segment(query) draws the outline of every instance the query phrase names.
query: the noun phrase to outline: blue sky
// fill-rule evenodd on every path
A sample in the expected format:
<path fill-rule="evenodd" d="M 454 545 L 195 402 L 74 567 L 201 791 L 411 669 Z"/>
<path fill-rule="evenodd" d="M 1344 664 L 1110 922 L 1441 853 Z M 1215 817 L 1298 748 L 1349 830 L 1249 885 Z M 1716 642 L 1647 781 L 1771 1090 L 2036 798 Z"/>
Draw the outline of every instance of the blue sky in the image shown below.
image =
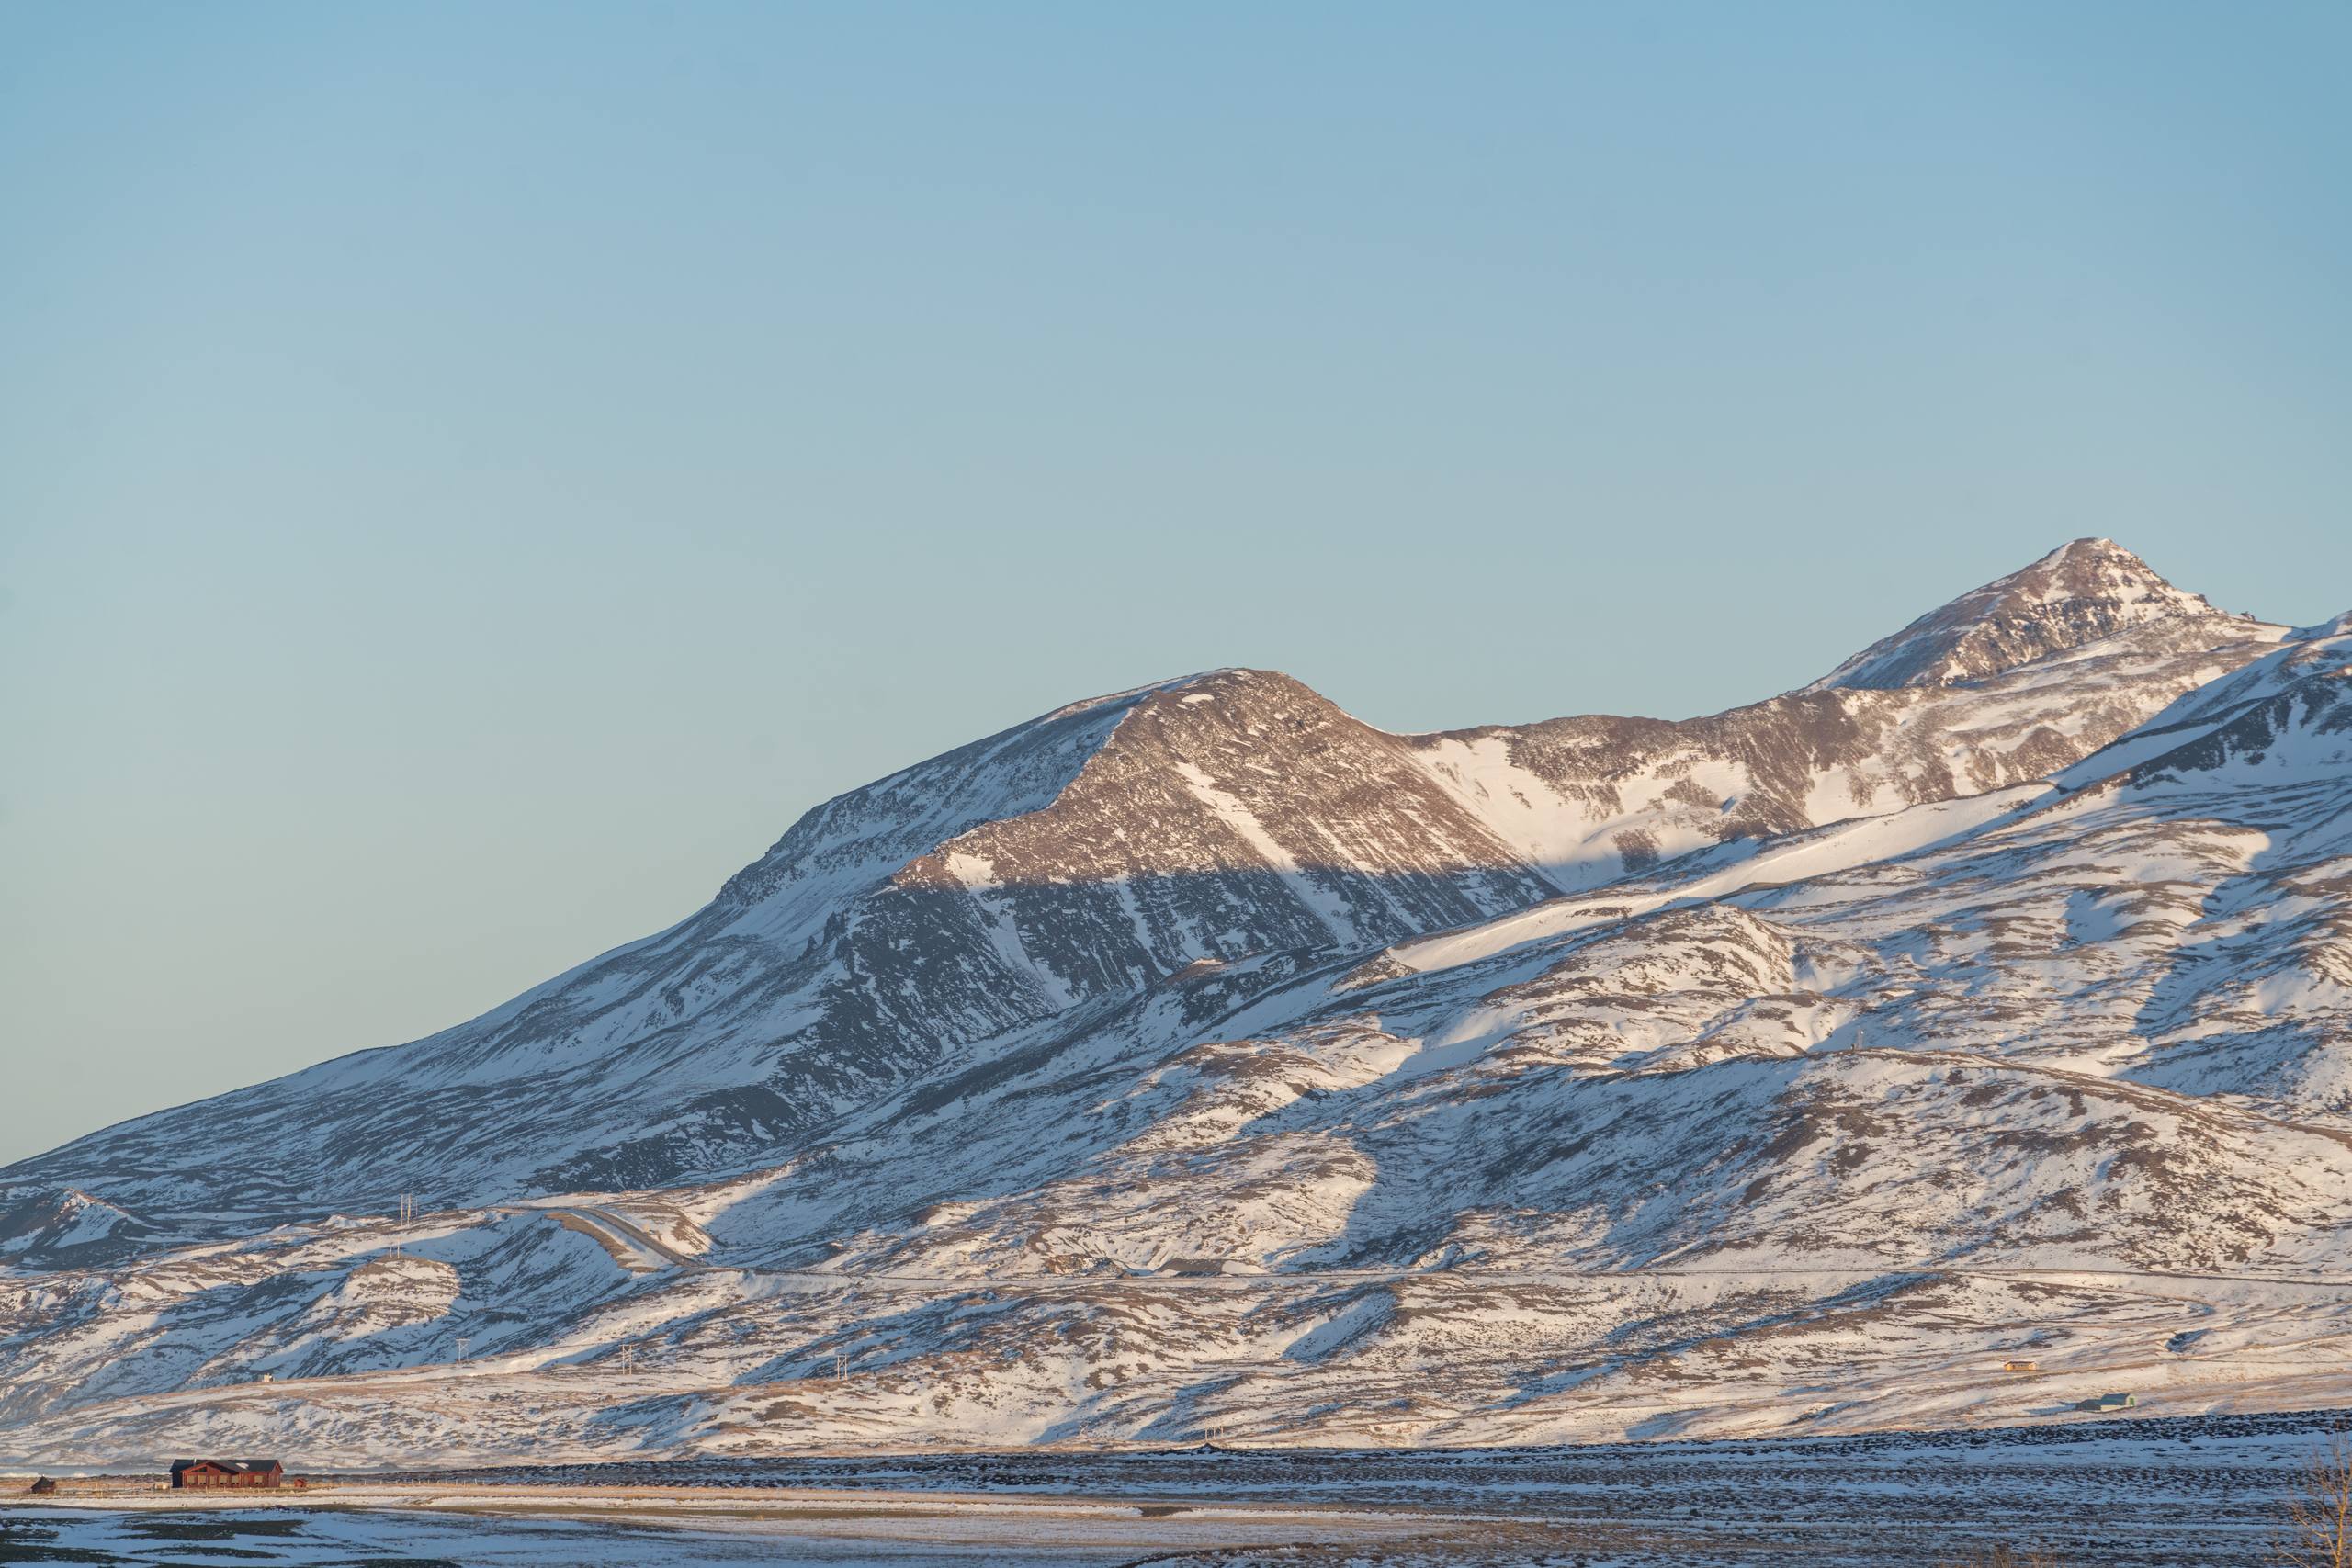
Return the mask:
<path fill-rule="evenodd" d="M 2352 7 L 2334 6 L 17 6 L 0 10 L 0 1029 L 17 1069 L 0 1110 L 0 1159 L 138 1112 L 453 1023 L 594 953 L 679 918 L 823 796 L 1077 696 L 1226 663 L 1286 669 L 1375 724 L 1419 729 L 1580 712 L 1706 713 L 1799 683 L 1931 604 L 2083 534 L 2110 535 L 2222 605 L 2305 622 L 2351 607 L 2352 268 Z"/>

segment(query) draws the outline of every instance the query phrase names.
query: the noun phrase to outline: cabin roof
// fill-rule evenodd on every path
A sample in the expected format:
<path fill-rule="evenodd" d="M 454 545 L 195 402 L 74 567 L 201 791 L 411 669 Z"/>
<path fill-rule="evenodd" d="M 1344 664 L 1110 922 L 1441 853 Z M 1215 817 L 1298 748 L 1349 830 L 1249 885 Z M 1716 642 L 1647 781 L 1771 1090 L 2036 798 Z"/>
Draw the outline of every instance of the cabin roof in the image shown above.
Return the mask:
<path fill-rule="evenodd" d="M 209 1467 L 220 1470 L 228 1473 L 266 1472 L 272 1470 L 283 1470 L 282 1461 L 275 1459 L 242 1460 L 197 1459 L 175 1461 L 171 1467 L 171 1473 L 176 1475 L 191 1470 Z"/>

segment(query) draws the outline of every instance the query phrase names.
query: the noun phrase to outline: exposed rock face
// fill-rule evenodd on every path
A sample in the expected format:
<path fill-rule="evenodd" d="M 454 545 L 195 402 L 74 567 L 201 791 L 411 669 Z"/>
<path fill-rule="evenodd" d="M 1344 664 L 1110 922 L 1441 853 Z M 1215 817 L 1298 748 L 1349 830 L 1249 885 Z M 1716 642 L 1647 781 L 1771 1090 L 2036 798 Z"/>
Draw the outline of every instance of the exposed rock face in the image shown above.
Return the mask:
<path fill-rule="evenodd" d="M 2109 545 L 2085 541 L 1953 604 L 1807 691 L 1687 723 L 1600 717 L 1401 738 L 1363 725 L 1286 676 L 1229 670 L 1072 705 L 815 809 L 697 914 L 446 1033 L 108 1130 L 0 1174 L 0 1410 L 40 1452 L 100 1455 L 235 1431 L 363 1459 L 385 1429 L 451 1432 L 486 1451 L 560 1438 L 580 1452 L 905 1441 L 918 1429 L 992 1444 L 1100 1429 L 1155 1441 L 1244 1431 L 1271 1441 L 1529 1440 L 1616 1432 L 1664 1397 L 1734 1425 L 1779 1393 L 1720 1394 L 1726 1379 L 1805 1381 L 1879 1357 L 1887 1420 L 1913 1418 L 1909 1377 L 1944 1387 L 2023 1314 L 2075 1348 L 2146 1365 L 2145 1285 L 2101 1297 L 2082 1269 L 2217 1270 L 2237 1276 L 2204 1345 L 2274 1346 L 2352 1331 L 2352 1310 L 2262 1284 L 2352 1269 L 2352 642 L 2342 621 L 2296 633 L 2211 612 Z M 462 1342 L 507 1359 L 523 1423 L 474 1375 L 386 1393 L 363 1374 L 450 1360 Z M 595 1380 L 533 1381 L 625 1343 L 667 1382 L 608 1400 Z M 247 1406 L 231 1392 L 260 1373 L 354 1380 Z M 439 1211 L 406 1229 L 345 1218 L 406 1189 Z M 873 1358 L 854 1395 L 802 1396 L 844 1354 Z M 2213 1398 L 2286 1362 L 2199 1362 Z M 1135 1282 L 1240 1279 L 1247 1292 L 1137 1296 Z M 526 1207 L 563 1192 L 564 1225 Z"/>
<path fill-rule="evenodd" d="M 1203 958 L 1228 962 L 1274 952 L 1348 952 L 1523 907 L 1556 891 L 1421 768 L 1408 746 L 1349 716 L 1287 676 L 1230 670 L 1185 682 L 1136 705 L 1056 801 L 1035 813 L 993 821 L 950 840 L 897 872 L 890 886 L 922 908 L 928 893 L 974 900 L 996 914 L 996 931 L 1056 993 L 1041 998 L 1048 1010 L 1093 996 L 1134 993 Z"/>
<path fill-rule="evenodd" d="M 2131 552 L 2102 537 L 2075 540 L 2029 566 L 1934 611 L 1860 653 L 1805 690 L 1948 686 L 1975 682 L 2150 623 L 2186 619 L 2226 618 L 2201 597 L 2174 588 Z M 2201 627 L 2189 635 L 2201 639 L 2215 634 Z"/>

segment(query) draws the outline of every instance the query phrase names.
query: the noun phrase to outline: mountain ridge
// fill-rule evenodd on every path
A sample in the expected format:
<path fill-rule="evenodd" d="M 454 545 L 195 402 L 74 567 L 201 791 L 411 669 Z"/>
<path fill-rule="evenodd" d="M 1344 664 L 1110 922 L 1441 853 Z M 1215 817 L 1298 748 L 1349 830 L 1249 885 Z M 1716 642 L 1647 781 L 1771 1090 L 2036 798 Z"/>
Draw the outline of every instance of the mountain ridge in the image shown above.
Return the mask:
<path fill-rule="evenodd" d="M 0 1171 L 2 1184 L 66 1163 L 62 1185 L 120 1183 L 123 1145 L 207 1106 L 226 1115 L 215 1143 L 282 1149 L 288 1116 L 357 1123 L 310 1146 L 382 1150 L 387 1168 L 451 1138 L 476 1151 L 476 1196 L 711 1175 L 976 1043 L 1119 995 L 1134 996 L 1195 964 L 1384 945 L 1634 875 L 1690 853 L 1807 829 L 1879 807 L 1952 798 L 2042 776 L 2081 758 L 2216 674 L 2266 653 L 2283 630 L 2220 615 L 2191 619 L 2203 637 L 2156 617 L 2050 654 L 2084 666 L 1998 672 L 1957 694 L 1939 687 L 1805 690 L 1695 721 L 1579 718 L 1404 736 L 1375 729 L 1280 671 L 1219 669 L 1068 705 L 815 807 L 686 920 L 575 967 L 473 1021 L 413 1043 L 341 1057 L 277 1082 L 326 1091 L 302 1112 L 268 1084 L 89 1135 L 105 1155 L 88 1170 L 47 1155 Z M 2080 541 L 1919 619 L 1947 627 L 2025 584 L 2126 579 L 2152 601 L 2190 600 L 2112 546 L 2086 557 Z M 540 1113 L 507 1114 L 499 1086 L 547 1073 L 567 1077 L 565 1125 L 590 1134 L 519 1167 Z M 151 1176 L 131 1206 L 175 1208 L 243 1181 L 242 1213 L 272 1201 L 242 1164 L 191 1183 Z M 276 1187 L 348 1203 L 413 1177 L 361 1168 L 354 1177 L 286 1174 Z M 395 1079 L 432 1091 L 406 1114 L 361 1088 Z M 626 1062 L 628 1083 L 599 1081 L 604 1060 Z"/>

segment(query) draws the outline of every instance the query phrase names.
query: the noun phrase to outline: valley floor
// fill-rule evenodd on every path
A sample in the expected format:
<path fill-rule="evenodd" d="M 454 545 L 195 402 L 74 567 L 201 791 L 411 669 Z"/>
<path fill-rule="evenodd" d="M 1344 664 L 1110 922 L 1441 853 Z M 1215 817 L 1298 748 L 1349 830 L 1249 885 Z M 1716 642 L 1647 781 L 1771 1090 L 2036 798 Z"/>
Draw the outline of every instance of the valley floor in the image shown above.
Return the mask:
<path fill-rule="evenodd" d="M 1410 1568 L 1666 1564 L 1723 1568 L 1804 1559 L 1820 1568 L 1874 1568 L 1961 1561 L 2000 1543 L 2042 1551 L 2067 1563 L 2213 1568 L 2268 1561 L 2273 1528 L 2299 1469 L 2340 1414 L 2310 1412 L 1776 1441 L 1654 1443 L 1566 1449 L 1429 1451 L 1040 1452 L 601 1465 L 345 1478 L 312 1495 L 267 1502 L 179 1497 L 148 1484 L 70 1492 L 40 1506 L 0 1506 L 0 1562 L 141 1564 L 207 1560 L 382 1568 L 792 1563 L 840 1568 L 956 1568 L 985 1562 L 1105 1568 L 1127 1563 Z"/>

